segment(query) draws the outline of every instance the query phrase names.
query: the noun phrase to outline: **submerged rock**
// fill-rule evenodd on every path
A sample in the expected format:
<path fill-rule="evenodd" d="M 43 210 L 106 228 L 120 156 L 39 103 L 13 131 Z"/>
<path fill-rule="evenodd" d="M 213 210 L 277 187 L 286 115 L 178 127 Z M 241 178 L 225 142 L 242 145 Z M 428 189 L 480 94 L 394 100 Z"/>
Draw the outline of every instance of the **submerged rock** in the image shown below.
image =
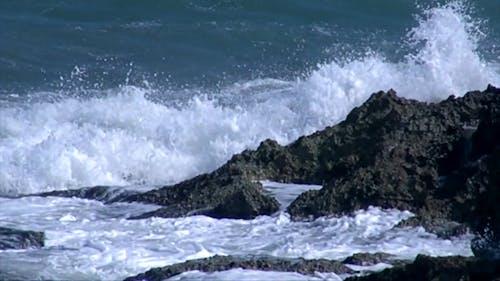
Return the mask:
<path fill-rule="evenodd" d="M 235 268 L 269 271 L 288 272 L 296 272 L 307 275 L 311 275 L 317 272 L 333 272 L 337 274 L 353 274 L 355 272 L 340 262 L 322 259 L 308 260 L 302 258 L 292 259 L 269 257 L 248 257 L 226 256 L 219 256 L 217 255 L 209 258 L 193 260 L 160 268 L 154 268 L 144 273 L 125 279 L 126 281 L 141 280 L 156 281 L 165 280 L 171 277 L 188 271 L 197 270 L 205 272 L 212 272 L 229 270 Z"/>
<path fill-rule="evenodd" d="M 44 245 L 45 236 L 43 232 L 28 231 L 9 228 L 4 227 L 0 227 L 0 250 L 15 249 L 38 248 L 43 247 Z"/>
<path fill-rule="evenodd" d="M 454 281 L 459 280 L 464 281 L 487 280 L 500 280 L 500 260 L 483 260 L 475 258 L 458 256 L 440 257 L 432 257 L 419 255 L 413 263 L 384 270 L 380 272 L 361 277 L 355 277 L 347 278 L 346 281 L 394 281 L 405 280 L 426 281 L 430 280 L 437 281 Z"/>

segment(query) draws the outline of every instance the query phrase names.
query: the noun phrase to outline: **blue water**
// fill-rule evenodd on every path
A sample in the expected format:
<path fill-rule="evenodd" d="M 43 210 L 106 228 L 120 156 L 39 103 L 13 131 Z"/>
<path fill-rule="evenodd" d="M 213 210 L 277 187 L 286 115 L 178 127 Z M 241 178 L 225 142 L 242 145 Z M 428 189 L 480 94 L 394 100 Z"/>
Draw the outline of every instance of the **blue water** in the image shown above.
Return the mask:
<path fill-rule="evenodd" d="M 424 9 L 446 1 L 413 1 L 403 0 L 303 1 L 299 0 L 217 1 L 186 0 L 164 1 L 157 0 L 135 1 L 102 1 L 96 0 L 61 1 L 4 0 L 0 4 L 0 92 L 23 93 L 35 90 L 57 90 L 63 87 L 110 88 L 125 84 L 141 85 L 145 79 L 159 87 L 214 87 L 239 81 L 263 78 L 293 79 L 305 75 L 319 63 L 345 60 L 371 51 L 381 54 L 394 61 L 401 59 L 411 48 L 404 43 L 406 32 L 417 24 L 416 18 Z M 487 60 L 498 60 L 500 49 L 498 38 L 500 34 L 500 2 L 495 0 L 463 1 L 475 19 L 481 21 L 481 29 L 486 35 L 480 43 L 477 51 Z M 70 79 L 75 67 L 85 71 L 79 79 Z M 71 80 L 61 85 L 61 79 Z"/>
<path fill-rule="evenodd" d="M 286 145 L 301 136 L 338 123 L 356 106 L 362 104 L 374 91 L 394 89 L 403 97 L 434 102 L 472 90 L 485 89 L 488 83 L 500 85 L 500 0 L 457 1 L 391 0 L 308 1 L 300 0 L 251 1 L 111 0 L 2 0 L 0 4 L 0 226 L 46 232 L 47 240 L 44 248 L 0 252 L 0 279 L 75 280 L 118 280 L 154 267 L 220 254 L 340 259 L 357 252 L 387 252 L 409 260 L 421 253 L 431 255 L 470 255 L 470 235 L 444 241 L 420 229 L 394 228 L 397 223 L 412 214 L 408 212 L 370 208 L 342 218 L 322 218 L 308 223 L 291 221 L 286 213 L 249 220 L 216 220 L 201 216 L 173 219 L 154 218 L 128 221 L 127 217 L 149 211 L 158 207 L 124 203 L 108 205 L 95 201 L 71 198 L 12 197 L 17 195 L 102 185 L 141 190 L 176 182 L 216 169 L 236 153 L 255 146 L 268 137 Z M 178 278 L 242 280 L 273 278 L 308 280 L 312 277 L 236 270 L 208 275 L 192 272 Z M 309 186 L 282 185 L 266 182 L 281 202 L 288 202 Z M 336 280 L 341 278 L 332 273 L 314 276 L 315 280 Z"/>
<path fill-rule="evenodd" d="M 394 88 L 401 96 L 428 101 L 438 101 L 452 94 L 459 96 L 470 90 L 484 89 L 488 83 L 500 84 L 500 1 L 455 1 L 447 3 L 431 1 L 297 1 L 39 1 L 0 1 L 0 196 L 95 185 L 168 184 L 217 168 L 233 155 L 247 148 L 255 148 L 263 139 L 272 138 L 285 145 L 297 138 L 341 121 L 352 108 L 359 105 L 373 92 Z"/>

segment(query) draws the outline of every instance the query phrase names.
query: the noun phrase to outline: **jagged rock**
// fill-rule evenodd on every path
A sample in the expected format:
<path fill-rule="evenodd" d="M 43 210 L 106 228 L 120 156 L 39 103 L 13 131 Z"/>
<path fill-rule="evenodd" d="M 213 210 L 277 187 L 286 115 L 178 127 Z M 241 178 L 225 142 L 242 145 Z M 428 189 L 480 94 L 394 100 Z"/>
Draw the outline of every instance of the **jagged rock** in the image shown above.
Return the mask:
<path fill-rule="evenodd" d="M 125 279 L 126 281 L 141 280 L 156 281 L 165 280 L 171 277 L 188 271 L 197 270 L 207 272 L 223 271 L 235 268 L 239 268 L 268 271 L 295 272 L 308 275 L 312 275 L 316 272 L 333 272 L 337 274 L 352 274 L 355 272 L 338 261 L 333 261 L 324 259 L 308 260 L 300 258 L 296 259 L 288 259 L 272 257 L 248 257 L 226 256 L 219 256 L 217 255 L 209 258 L 193 260 L 160 268 L 154 268 L 136 276 Z"/>
<path fill-rule="evenodd" d="M 337 125 L 300 138 L 287 146 L 282 146 L 271 140 L 263 141 L 255 151 L 247 150 L 234 156 L 223 166 L 211 173 L 201 175 L 174 185 L 139 194 L 127 196 L 119 200 L 146 202 L 164 206 L 164 208 L 138 217 L 161 216 L 172 217 L 203 214 L 218 218 L 253 218 L 259 215 L 268 215 L 278 210 L 278 201 L 262 192 L 262 186 L 256 181 L 266 179 L 282 182 L 322 184 L 324 188 L 302 193 L 287 209 L 294 219 L 344 214 L 373 205 L 388 208 L 397 208 L 414 212 L 422 225 L 442 236 L 447 236 L 462 233 L 464 228 L 458 224 L 466 222 L 478 233 L 488 226 L 493 227 L 493 233 L 500 233 L 496 228 L 500 224 L 499 205 L 494 204 L 498 198 L 499 167 L 496 149 L 499 140 L 497 127 L 500 104 L 500 90 L 492 86 L 483 92 L 471 92 L 460 98 L 451 97 L 444 101 L 430 104 L 398 97 L 394 91 L 374 93 L 363 105 L 352 110 L 344 121 Z M 101 192 L 90 194 L 95 198 L 101 198 Z"/>
<path fill-rule="evenodd" d="M 350 264 L 363 266 L 367 266 L 374 265 L 380 263 L 385 263 L 390 264 L 399 263 L 400 261 L 394 259 L 394 255 L 390 255 L 392 254 L 377 252 L 379 253 L 356 253 L 344 259 L 343 262 L 345 264 Z"/>
<path fill-rule="evenodd" d="M 353 110 L 344 122 L 328 130 L 332 131 L 324 142 L 328 144 L 326 150 L 331 150 L 331 169 L 322 190 L 303 193 L 287 210 L 295 217 L 319 216 L 345 213 L 375 205 L 382 207 L 409 210 L 421 216 L 443 218 L 450 218 L 452 211 L 450 201 L 455 192 L 441 189 L 440 178 L 446 176 L 459 168 L 465 161 L 455 148 L 464 146 L 464 125 L 479 120 L 482 112 L 493 107 L 500 107 L 500 95 L 486 92 L 470 92 L 462 98 L 451 98 L 438 104 L 428 104 L 397 97 L 394 92 L 384 93 L 380 92 L 374 95 L 360 107 Z"/>
<path fill-rule="evenodd" d="M 486 92 L 471 92 L 460 98 L 451 97 L 439 103 L 431 104 L 397 97 L 394 91 L 375 93 L 360 107 L 356 108 L 340 124 L 301 138 L 287 146 L 280 146 L 277 142 L 270 140 L 263 141 L 255 151 L 247 150 L 234 156 L 224 165 L 212 173 L 199 176 L 173 186 L 131 197 L 127 200 L 159 204 L 167 207 L 147 215 L 174 216 L 192 214 L 206 214 L 215 217 L 240 217 L 251 218 L 259 214 L 269 214 L 276 210 L 270 200 L 260 193 L 254 181 L 267 179 L 283 182 L 323 184 L 323 189 L 303 193 L 287 209 L 295 219 L 347 213 L 373 205 L 388 208 L 398 208 L 414 212 L 428 228 L 443 236 L 463 233 L 464 227 L 457 224 L 468 220 L 471 211 L 460 211 L 467 198 L 477 198 L 466 188 L 456 188 L 465 182 L 462 171 L 473 158 L 486 154 L 490 149 L 476 149 L 485 145 L 472 145 L 480 140 L 489 144 L 496 138 L 486 136 L 481 125 L 476 129 L 485 112 L 493 112 L 500 107 L 500 97 L 495 87 L 489 86 Z M 252 214 L 247 216 L 233 209 L 244 205 Z M 256 197 L 261 204 L 253 204 Z M 439 226 L 444 220 L 448 223 Z"/>
<path fill-rule="evenodd" d="M 343 214 L 372 205 L 388 208 L 396 208 L 413 211 L 418 216 L 400 225 L 410 225 L 416 222 L 442 237 L 466 233 L 465 221 L 475 231 L 500 226 L 500 210 L 497 203 L 499 199 L 499 166 L 495 150 L 498 145 L 498 113 L 500 106 L 500 96 L 495 88 L 490 86 L 486 92 L 471 92 L 460 98 L 452 98 L 436 104 L 428 104 L 399 98 L 393 93 L 376 93 L 360 107 L 353 110 L 345 121 L 334 127 L 325 129 L 332 131 L 323 143 L 328 143 L 327 149 L 332 150 L 331 172 L 322 189 L 303 193 L 287 208 L 294 218 L 304 218 Z M 494 233 L 500 233 L 496 228 Z"/>
<path fill-rule="evenodd" d="M 419 255 L 413 263 L 402 266 L 386 269 L 380 272 L 361 277 L 351 277 L 346 279 L 346 281 L 395 281 L 403 280 L 426 281 L 430 280 L 437 281 L 454 281 L 458 280 L 465 281 L 488 280 L 500 280 L 500 260 L 483 260 L 475 258 L 458 256 L 440 257 L 432 257 Z"/>
<path fill-rule="evenodd" d="M 128 197 L 126 201 L 136 201 L 161 205 L 166 207 L 141 215 L 135 218 L 144 218 L 153 216 L 172 217 L 191 215 L 205 215 L 217 218 L 231 218 L 252 219 L 259 215 L 269 215 L 279 210 L 279 204 L 276 199 L 265 194 L 261 184 L 257 182 L 253 182 L 238 176 L 232 176 L 222 175 L 217 170 L 214 173 L 202 175 L 175 185 Z"/>
<path fill-rule="evenodd" d="M 0 227 L 0 250 L 13 249 L 39 248 L 44 246 L 45 236 L 43 232 L 39 232 L 20 230 L 9 228 L 4 227 Z"/>

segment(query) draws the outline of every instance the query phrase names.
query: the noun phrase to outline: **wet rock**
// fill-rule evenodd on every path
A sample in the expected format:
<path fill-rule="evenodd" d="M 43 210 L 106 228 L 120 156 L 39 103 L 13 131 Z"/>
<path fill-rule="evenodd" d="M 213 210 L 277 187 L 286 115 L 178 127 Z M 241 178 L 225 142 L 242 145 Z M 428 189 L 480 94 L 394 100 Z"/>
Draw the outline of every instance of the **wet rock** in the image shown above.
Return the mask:
<path fill-rule="evenodd" d="M 479 199 L 478 194 L 495 197 L 498 177 L 494 178 L 498 165 L 490 155 L 497 145 L 498 137 L 491 127 L 496 121 L 500 100 L 497 87 L 489 86 L 486 92 L 471 92 L 460 98 L 451 97 L 439 103 L 425 103 L 398 97 L 394 91 L 374 93 L 363 105 L 352 110 L 345 120 L 337 125 L 300 138 L 287 146 L 282 146 L 271 140 L 263 141 L 256 150 L 247 150 L 234 156 L 223 166 L 211 173 L 201 175 L 174 185 L 139 194 L 120 197 L 118 201 L 135 201 L 160 205 L 165 207 L 138 217 L 142 218 L 152 216 L 176 217 L 180 216 L 202 214 L 218 218 L 253 218 L 259 215 L 268 215 L 278 210 L 278 201 L 264 193 L 261 185 L 256 181 L 266 179 L 281 182 L 323 184 L 323 189 L 302 193 L 287 209 L 294 219 L 344 214 L 373 205 L 385 208 L 397 208 L 414 212 L 423 224 L 440 235 L 445 236 L 462 233 L 463 227 L 456 224 L 466 222 L 476 224 L 472 228 L 477 229 L 493 223 L 473 220 L 476 215 L 487 217 L 486 212 L 499 212 L 493 204 L 486 204 L 488 211 L 473 208 L 489 198 Z M 89 190 L 72 191 L 65 194 L 107 200 L 107 193 L 100 186 Z M 478 192 L 483 189 L 490 190 L 486 193 Z"/>
<path fill-rule="evenodd" d="M 235 268 L 239 268 L 268 271 L 295 272 L 307 275 L 311 275 L 317 272 L 333 272 L 337 274 L 352 274 L 355 272 L 338 261 L 324 260 L 326 259 L 306 260 L 301 258 L 295 259 L 287 259 L 272 257 L 248 257 L 226 256 L 216 256 L 204 259 L 192 260 L 186 262 L 149 270 L 147 272 L 125 279 L 126 281 L 141 280 L 155 281 L 164 280 L 187 271 L 197 270 L 207 272 L 223 271 Z"/>
<path fill-rule="evenodd" d="M 350 113 L 345 121 L 334 127 L 325 129 L 331 131 L 323 142 L 332 150 L 329 176 L 324 178 L 323 189 L 303 193 L 287 208 L 294 218 L 302 218 L 344 214 L 373 205 L 388 208 L 396 208 L 413 211 L 417 216 L 399 225 L 420 225 L 442 237 L 448 237 L 465 233 L 467 229 L 462 223 L 466 223 L 476 232 L 493 228 L 493 233 L 500 233 L 500 210 L 498 206 L 499 194 L 499 164 L 496 150 L 500 139 L 498 132 L 498 112 L 500 108 L 500 95 L 490 86 L 486 92 L 469 92 L 462 98 L 452 98 L 436 104 L 430 104 L 399 98 L 393 92 L 375 94 L 364 104 Z M 319 154 L 326 155 L 326 151 Z"/>
<path fill-rule="evenodd" d="M 500 260 L 500 244 L 498 238 L 494 236 L 491 232 L 485 233 L 484 232 L 472 239 L 471 244 L 471 249 L 475 257 L 491 260 Z"/>
<path fill-rule="evenodd" d="M 39 232 L 20 230 L 9 228 L 4 227 L 0 227 L 0 250 L 13 249 L 39 248 L 44 246 L 45 236 L 43 232 Z"/>
<path fill-rule="evenodd" d="M 361 277 L 355 277 L 347 278 L 346 281 L 388 281 L 405 280 L 426 281 L 430 280 L 437 281 L 454 281 L 459 280 L 464 281 L 487 280 L 500 280 L 500 260 L 483 260 L 475 258 L 458 256 L 442 257 L 432 257 L 419 255 L 413 263 L 402 266 L 386 269 L 380 272 Z"/>
<path fill-rule="evenodd" d="M 328 176 L 323 178 L 326 182 L 322 190 L 303 193 L 287 210 L 295 217 L 318 216 L 347 213 L 373 205 L 382 207 L 409 210 L 421 216 L 441 218 L 452 218 L 453 198 L 456 194 L 455 190 L 442 189 L 440 180 L 460 168 L 467 160 L 465 156 L 464 124 L 473 123 L 480 119 L 483 111 L 500 107 L 500 95 L 487 92 L 470 92 L 462 98 L 452 98 L 436 104 L 431 104 L 400 98 L 393 92 L 385 93 L 376 93 L 360 107 L 353 110 L 344 122 L 330 129 L 323 143 L 328 144 L 323 150 L 323 155 L 329 154 L 330 158 Z"/>
<path fill-rule="evenodd" d="M 228 176 L 215 171 L 214 173 L 202 175 L 175 185 L 167 187 L 128 197 L 125 201 L 135 201 L 166 206 L 165 207 L 155 211 L 140 215 L 135 218 L 144 218 L 153 216 L 170 217 L 175 217 L 191 215 L 205 215 L 217 218 L 227 218 L 250 219 L 260 215 L 270 215 L 279 210 L 279 204 L 275 198 L 265 194 L 261 184 L 238 176 Z"/>
<path fill-rule="evenodd" d="M 469 232 L 469 228 L 464 223 L 460 223 L 442 218 L 433 218 L 425 216 L 415 216 L 402 221 L 395 227 L 423 227 L 427 232 L 435 234 L 439 237 L 444 239 L 448 239 L 455 236 L 463 235 Z"/>
<path fill-rule="evenodd" d="M 383 263 L 390 264 L 399 263 L 400 261 L 395 260 L 393 255 L 387 253 L 383 253 L 380 252 L 376 253 L 356 253 L 344 259 L 343 262 L 345 264 L 351 264 L 355 265 L 366 266 L 375 265 L 379 263 Z"/>
<path fill-rule="evenodd" d="M 130 196 L 138 192 L 127 191 L 120 187 L 98 186 L 94 187 L 86 187 L 78 189 L 64 190 L 59 190 L 53 191 L 30 195 L 31 196 L 37 196 L 46 197 L 50 196 L 61 197 L 66 197 L 68 198 L 73 197 L 85 199 L 96 200 L 108 203 L 116 202 L 121 201 Z"/>

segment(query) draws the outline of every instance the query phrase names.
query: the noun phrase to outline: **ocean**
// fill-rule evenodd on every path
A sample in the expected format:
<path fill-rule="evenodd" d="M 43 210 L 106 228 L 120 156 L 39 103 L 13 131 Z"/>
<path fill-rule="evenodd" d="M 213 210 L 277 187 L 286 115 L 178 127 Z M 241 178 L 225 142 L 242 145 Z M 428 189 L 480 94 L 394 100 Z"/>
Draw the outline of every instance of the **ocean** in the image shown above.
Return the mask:
<path fill-rule="evenodd" d="M 435 255 L 470 255 L 470 235 L 444 240 L 419 229 L 394 229 L 394 225 L 411 214 L 403 211 L 372 208 L 339 218 L 321 218 L 312 222 L 293 222 L 285 211 L 248 221 L 226 219 L 216 220 L 202 216 L 173 219 L 155 218 L 131 221 L 125 218 L 158 208 L 150 205 L 121 203 L 107 205 L 91 200 L 48 197 L 16 197 L 20 195 L 100 185 L 141 190 L 174 183 L 217 168 L 232 156 L 269 138 L 286 145 L 301 136 L 341 122 L 350 110 L 364 102 L 374 91 L 394 89 L 400 96 L 431 102 L 500 84 L 500 0 L 459 1 L 403 0 L 300 1 L 296 0 L 250 1 L 188 1 L 6 0 L 0 3 L 0 226 L 46 232 L 46 247 L 38 249 L 0 251 L 0 278 L 35 279 L 114 280 L 140 273 L 150 268 L 218 254 L 265 255 L 292 257 L 340 259 L 353 253 L 384 251 L 407 259 L 421 253 Z M 211 279 L 278 278 L 298 280 L 337 280 L 343 276 L 265 275 L 261 272 L 233 270 L 210 275 L 193 272 L 178 278 L 206 280 Z M 263 183 L 283 201 L 289 202 L 304 189 L 318 187 Z"/>

